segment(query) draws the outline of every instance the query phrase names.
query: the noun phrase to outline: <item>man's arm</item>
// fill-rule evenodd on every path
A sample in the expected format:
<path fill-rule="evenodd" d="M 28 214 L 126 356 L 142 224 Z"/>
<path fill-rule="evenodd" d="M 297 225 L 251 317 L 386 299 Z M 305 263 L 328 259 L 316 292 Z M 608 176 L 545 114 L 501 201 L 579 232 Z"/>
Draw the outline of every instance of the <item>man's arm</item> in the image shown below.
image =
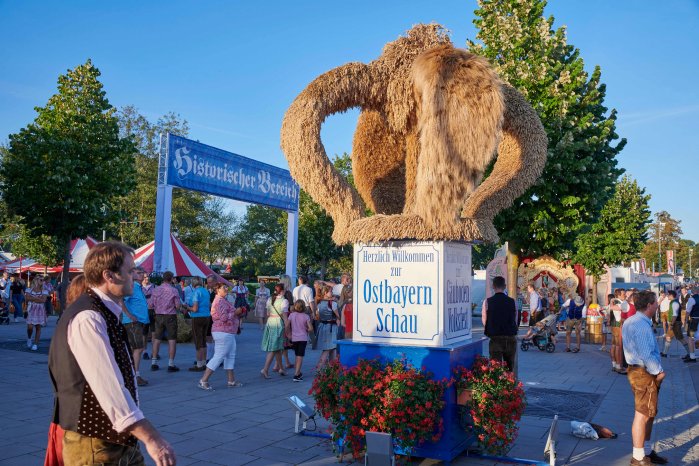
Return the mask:
<path fill-rule="evenodd" d="M 482 316 L 481 314 L 482 323 L 485 329 L 487 318 L 487 300 L 486 298 L 483 302 L 482 309 Z"/>

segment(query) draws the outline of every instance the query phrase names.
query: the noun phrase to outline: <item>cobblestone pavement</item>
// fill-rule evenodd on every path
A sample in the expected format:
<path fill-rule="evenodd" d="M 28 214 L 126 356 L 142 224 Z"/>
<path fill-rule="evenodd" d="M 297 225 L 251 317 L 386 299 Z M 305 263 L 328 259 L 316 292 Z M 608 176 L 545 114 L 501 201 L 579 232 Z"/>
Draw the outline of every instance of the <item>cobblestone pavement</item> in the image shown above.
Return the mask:
<path fill-rule="evenodd" d="M 298 464 L 318 466 L 337 462 L 330 443 L 324 439 L 293 434 L 294 414 L 285 397 L 294 394 L 311 403 L 308 392 L 319 351 L 308 351 L 304 365 L 305 381 L 294 384 L 289 376 L 263 380 L 259 373 L 264 356 L 259 347 L 261 332 L 257 324 L 247 323 L 238 340 L 237 377 L 245 386 L 227 390 L 224 373 L 216 373 L 211 381 L 215 391 L 205 392 L 195 388 L 199 376 L 185 370 L 192 364 L 194 352 L 191 344 L 178 345 L 176 362 L 182 370 L 178 373 L 154 372 L 144 362 L 141 373 L 151 384 L 140 390 L 142 408 L 146 415 L 175 447 L 179 465 L 277 465 Z M 557 352 L 550 354 L 533 349 L 519 353 L 519 375 L 540 409 L 528 409 L 520 424 L 520 434 L 508 456 L 541 461 L 552 412 L 569 413 L 608 427 L 620 435 L 616 440 L 581 440 L 570 435 L 569 420 L 559 423 L 558 464 L 599 466 L 628 465 L 631 451 L 630 427 L 633 414 L 633 398 L 626 378 L 610 371 L 609 354 L 598 350 L 599 345 L 584 345 L 580 354 L 564 353 L 560 334 Z M 0 325 L 0 391 L 0 428 L 4 434 L 0 439 L 0 465 L 42 465 L 52 405 L 52 394 L 46 366 L 49 340 L 56 321 L 52 317 L 37 353 L 26 350 L 23 324 Z M 660 393 L 659 413 L 655 426 L 655 450 L 669 457 L 672 465 L 699 465 L 699 411 L 697 396 L 699 384 L 699 365 L 687 365 L 680 360 L 682 350 L 675 342 L 670 357 L 662 361 L 668 374 Z M 507 464 L 463 455 L 452 464 L 487 465 Z M 570 402 L 582 410 L 565 411 L 560 402 L 561 392 L 583 392 L 579 397 L 570 393 Z M 317 431 L 327 431 L 328 425 L 320 420 Z M 547 392 L 551 397 L 550 410 L 540 408 L 546 405 Z M 430 460 L 414 460 L 416 464 L 436 464 Z"/>

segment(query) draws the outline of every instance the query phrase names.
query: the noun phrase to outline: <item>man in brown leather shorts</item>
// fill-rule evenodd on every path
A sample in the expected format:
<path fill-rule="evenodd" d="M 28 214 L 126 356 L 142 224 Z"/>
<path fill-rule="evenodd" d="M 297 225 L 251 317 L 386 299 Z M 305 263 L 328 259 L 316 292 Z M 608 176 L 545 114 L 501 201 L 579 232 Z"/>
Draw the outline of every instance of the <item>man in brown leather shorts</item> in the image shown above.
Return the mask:
<path fill-rule="evenodd" d="M 643 291 L 636 294 L 635 302 L 637 313 L 625 320 L 622 329 L 623 350 L 628 364 L 628 379 L 634 394 L 635 411 L 632 429 L 633 455 L 630 462 L 632 466 L 638 465 L 667 464 L 667 459 L 660 456 L 652 449 L 651 436 L 654 419 L 657 414 L 658 392 L 665 375 L 661 363 L 660 355 L 652 329 L 652 318 L 658 307 L 657 299 L 654 293 L 650 291 Z"/>

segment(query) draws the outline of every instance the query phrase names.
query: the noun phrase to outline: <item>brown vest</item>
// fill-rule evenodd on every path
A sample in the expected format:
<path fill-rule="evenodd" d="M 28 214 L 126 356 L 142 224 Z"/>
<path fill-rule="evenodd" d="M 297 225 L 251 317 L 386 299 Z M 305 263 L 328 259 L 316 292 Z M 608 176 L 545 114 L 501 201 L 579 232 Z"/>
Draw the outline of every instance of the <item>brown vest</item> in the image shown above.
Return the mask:
<path fill-rule="evenodd" d="M 106 321 L 107 336 L 126 387 L 134 400 L 138 403 L 137 393 L 134 379 L 131 352 L 125 329 L 116 316 L 106 306 L 94 291 L 89 290 L 78 298 L 63 314 L 57 325 L 51 344 L 49 354 L 49 370 L 55 393 L 54 419 L 63 429 L 73 431 L 85 436 L 96 438 L 123 445 L 135 446 L 138 439 L 127 433 L 119 433 L 115 431 L 109 418 L 98 402 L 92 390 L 86 381 L 67 342 L 67 326 L 80 311 L 91 310 L 98 312 Z"/>

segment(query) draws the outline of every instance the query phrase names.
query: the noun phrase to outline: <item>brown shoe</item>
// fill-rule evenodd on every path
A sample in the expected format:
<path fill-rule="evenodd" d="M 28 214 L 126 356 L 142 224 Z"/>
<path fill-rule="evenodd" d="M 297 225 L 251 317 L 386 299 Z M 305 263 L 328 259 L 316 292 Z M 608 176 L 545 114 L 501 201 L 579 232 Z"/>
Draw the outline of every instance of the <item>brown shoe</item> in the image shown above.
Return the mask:
<path fill-rule="evenodd" d="M 652 466 L 653 463 L 651 462 L 649 457 L 647 456 L 644 457 L 643 460 L 636 460 L 632 455 L 630 463 L 630 466 Z"/>
<path fill-rule="evenodd" d="M 148 381 L 144 379 L 140 376 L 137 376 L 136 381 L 137 381 L 137 385 L 140 387 L 148 385 Z"/>

